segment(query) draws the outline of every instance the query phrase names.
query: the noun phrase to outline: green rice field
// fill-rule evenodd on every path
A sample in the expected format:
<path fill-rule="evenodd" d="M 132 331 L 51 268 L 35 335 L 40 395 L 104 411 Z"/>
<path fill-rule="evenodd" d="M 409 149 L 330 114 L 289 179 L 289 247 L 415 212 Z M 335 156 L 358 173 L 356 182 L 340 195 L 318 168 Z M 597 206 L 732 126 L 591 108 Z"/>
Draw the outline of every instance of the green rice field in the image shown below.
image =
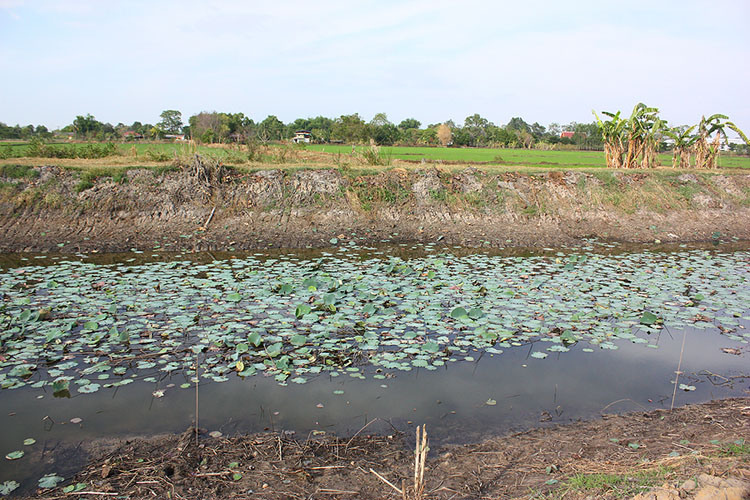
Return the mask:
<path fill-rule="evenodd" d="M 565 168 L 602 168 L 606 166 L 604 151 L 552 151 L 517 149 L 472 148 L 416 147 L 379 147 L 379 154 L 386 160 L 402 160 L 415 162 L 475 163 L 497 165 Z M 137 156 L 156 161 L 165 161 L 192 152 L 191 146 L 184 144 L 158 143 L 121 143 L 116 145 L 119 152 L 124 155 L 131 155 L 135 149 Z M 274 145 L 273 147 L 325 153 L 331 154 L 332 162 L 352 155 L 352 145 L 317 144 L 315 145 Z M 750 168 L 750 157 L 725 153 L 719 156 L 718 165 L 723 168 Z M 13 143 L 0 143 L 0 158 L 14 158 L 27 156 L 28 144 L 17 142 Z M 216 157 L 230 157 L 227 163 L 233 163 L 233 157 L 238 151 L 206 146 L 198 146 L 198 152 Z M 60 143 L 50 145 L 54 148 L 66 149 L 70 148 L 103 147 L 103 144 Z M 658 155 L 663 166 L 671 166 L 672 162 L 671 153 Z M 359 155 L 368 150 L 370 146 L 354 146 L 354 154 Z"/>
<path fill-rule="evenodd" d="M 380 155 L 392 159 L 433 162 L 437 161 L 499 164 L 525 166 L 542 166 L 585 168 L 606 167 L 604 151 L 552 151 L 517 149 L 474 148 L 411 147 L 380 147 Z M 741 156 L 724 154 L 719 157 L 719 166 L 725 168 L 750 168 L 750 158 Z M 351 145 L 327 145 L 306 145 L 307 150 L 338 154 L 351 154 L 352 149 Z M 660 154 L 659 158 L 662 165 L 669 166 L 673 163 L 671 154 Z M 368 148 L 365 146 L 356 146 L 356 153 Z"/>

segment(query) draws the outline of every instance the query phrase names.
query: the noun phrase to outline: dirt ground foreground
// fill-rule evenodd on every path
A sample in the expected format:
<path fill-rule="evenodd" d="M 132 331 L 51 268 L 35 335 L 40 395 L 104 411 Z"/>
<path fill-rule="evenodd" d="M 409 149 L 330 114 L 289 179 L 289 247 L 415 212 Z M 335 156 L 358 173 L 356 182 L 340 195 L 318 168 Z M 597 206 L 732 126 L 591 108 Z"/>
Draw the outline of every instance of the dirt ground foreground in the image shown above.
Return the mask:
<path fill-rule="evenodd" d="M 78 495 L 139 499 L 163 498 L 180 499 L 318 499 L 341 498 L 368 499 L 405 498 L 395 490 L 406 491 L 406 498 L 443 499 L 594 499 L 635 498 L 639 500 L 716 499 L 741 499 L 750 497 L 750 398 L 735 398 L 669 410 L 614 416 L 605 414 L 601 419 L 533 430 L 488 439 L 480 443 L 429 450 L 422 497 L 414 495 L 414 436 L 359 434 L 349 438 L 300 436 L 282 432 L 228 437 L 202 432 L 197 443 L 192 428 L 183 434 L 131 439 L 114 444 L 93 442 L 85 446 L 90 456 L 89 465 L 72 479 L 51 490 L 40 491 L 33 498 L 66 498 L 63 488 L 79 484 Z"/>

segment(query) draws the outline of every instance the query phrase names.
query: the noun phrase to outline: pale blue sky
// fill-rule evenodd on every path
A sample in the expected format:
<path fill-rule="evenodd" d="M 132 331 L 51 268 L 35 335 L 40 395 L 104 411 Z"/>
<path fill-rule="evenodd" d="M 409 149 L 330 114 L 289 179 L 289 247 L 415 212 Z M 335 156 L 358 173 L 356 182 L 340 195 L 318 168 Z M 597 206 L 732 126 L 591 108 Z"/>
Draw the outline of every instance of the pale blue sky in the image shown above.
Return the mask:
<path fill-rule="evenodd" d="M 155 123 L 163 109 L 179 109 L 185 118 L 200 111 L 242 112 L 258 121 L 273 113 L 284 121 L 319 115 L 333 117 L 356 112 L 368 120 L 377 112 L 385 112 L 394 123 L 411 116 L 426 124 L 452 119 L 461 124 L 466 116 L 477 113 L 499 125 L 516 116 L 546 125 L 551 122 L 592 121 L 591 110 L 622 110 L 627 114 L 638 101 L 657 107 L 671 124 L 695 123 L 702 114 L 725 113 L 746 132 L 750 131 L 750 0 L 690 1 L 472 1 L 419 0 L 411 1 L 233 1 L 0 0 L 0 121 L 9 124 L 44 124 L 53 129 L 71 123 L 77 114 L 91 113 L 102 121 L 131 123 L 136 120 Z"/>

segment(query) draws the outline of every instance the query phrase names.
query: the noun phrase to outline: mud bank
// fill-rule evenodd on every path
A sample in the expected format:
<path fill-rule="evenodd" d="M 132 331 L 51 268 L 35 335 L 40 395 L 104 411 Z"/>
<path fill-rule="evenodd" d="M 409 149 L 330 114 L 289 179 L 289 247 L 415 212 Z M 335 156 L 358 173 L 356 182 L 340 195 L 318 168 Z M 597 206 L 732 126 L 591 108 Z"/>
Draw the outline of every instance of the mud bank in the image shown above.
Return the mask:
<path fill-rule="evenodd" d="M 423 495 L 412 496 L 414 436 L 394 435 L 368 435 L 366 429 L 351 438 L 300 436 L 287 432 L 226 437 L 201 433 L 197 442 L 192 428 L 181 435 L 170 435 L 113 442 L 87 442 L 82 448 L 90 457 L 87 467 L 52 490 L 40 491 L 34 498 L 65 498 L 64 486 L 77 484 L 91 495 L 134 499 L 149 498 L 247 498 L 268 499 L 291 498 L 353 498 L 370 499 L 403 498 L 393 488 L 406 488 L 408 497 L 429 499 L 532 498 L 602 499 L 628 498 L 645 491 L 654 491 L 637 499 L 724 498 L 746 498 L 750 491 L 750 462 L 748 458 L 750 399 L 739 398 L 652 412 L 605 416 L 598 420 L 539 429 L 487 439 L 481 443 L 430 450 L 426 464 Z"/>
<path fill-rule="evenodd" d="M 122 168 L 94 176 L 55 166 L 40 166 L 0 178 L 0 252 L 33 251 L 125 251 L 135 248 L 159 248 L 186 251 L 237 249 L 323 247 L 354 241 L 361 245 L 382 242 L 437 242 L 467 246 L 514 247 L 535 247 L 577 243 L 589 237 L 626 242 L 655 242 L 708 241 L 714 239 L 750 239 L 750 175 L 741 171 L 706 172 L 652 171 L 519 171 L 493 172 L 471 167 L 461 171 L 435 169 L 417 170 L 382 167 L 368 170 L 283 168 L 253 171 L 226 170 L 211 178 L 188 169 Z"/>

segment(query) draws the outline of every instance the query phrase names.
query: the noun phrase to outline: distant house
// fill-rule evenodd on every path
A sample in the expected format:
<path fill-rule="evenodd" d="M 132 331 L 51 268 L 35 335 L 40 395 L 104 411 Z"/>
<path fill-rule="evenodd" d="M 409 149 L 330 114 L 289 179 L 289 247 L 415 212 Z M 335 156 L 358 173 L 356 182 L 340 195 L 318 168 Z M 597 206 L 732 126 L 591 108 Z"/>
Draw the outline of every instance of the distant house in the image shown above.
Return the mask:
<path fill-rule="evenodd" d="M 123 135 L 123 139 L 128 140 L 140 140 L 144 138 L 143 134 L 133 131 L 126 131 L 121 135 Z"/>
<path fill-rule="evenodd" d="M 292 138 L 292 142 L 297 143 L 310 143 L 312 138 L 311 132 L 306 130 L 300 130 L 296 131 L 294 137 Z"/>
<path fill-rule="evenodd" d="M 564 131 L 560 133 L 560 138 L 566 138 L 571 139 L 574 137 L 575 133 L 576 132 L 568 131 Z"/>
<path fill-rule="evenodd" d="M 166 139 L 170 139 L 174 141 L 179 142 L 185 141 L 185 135 L 183 134 L 167 134 L 164 136 Z"/>

